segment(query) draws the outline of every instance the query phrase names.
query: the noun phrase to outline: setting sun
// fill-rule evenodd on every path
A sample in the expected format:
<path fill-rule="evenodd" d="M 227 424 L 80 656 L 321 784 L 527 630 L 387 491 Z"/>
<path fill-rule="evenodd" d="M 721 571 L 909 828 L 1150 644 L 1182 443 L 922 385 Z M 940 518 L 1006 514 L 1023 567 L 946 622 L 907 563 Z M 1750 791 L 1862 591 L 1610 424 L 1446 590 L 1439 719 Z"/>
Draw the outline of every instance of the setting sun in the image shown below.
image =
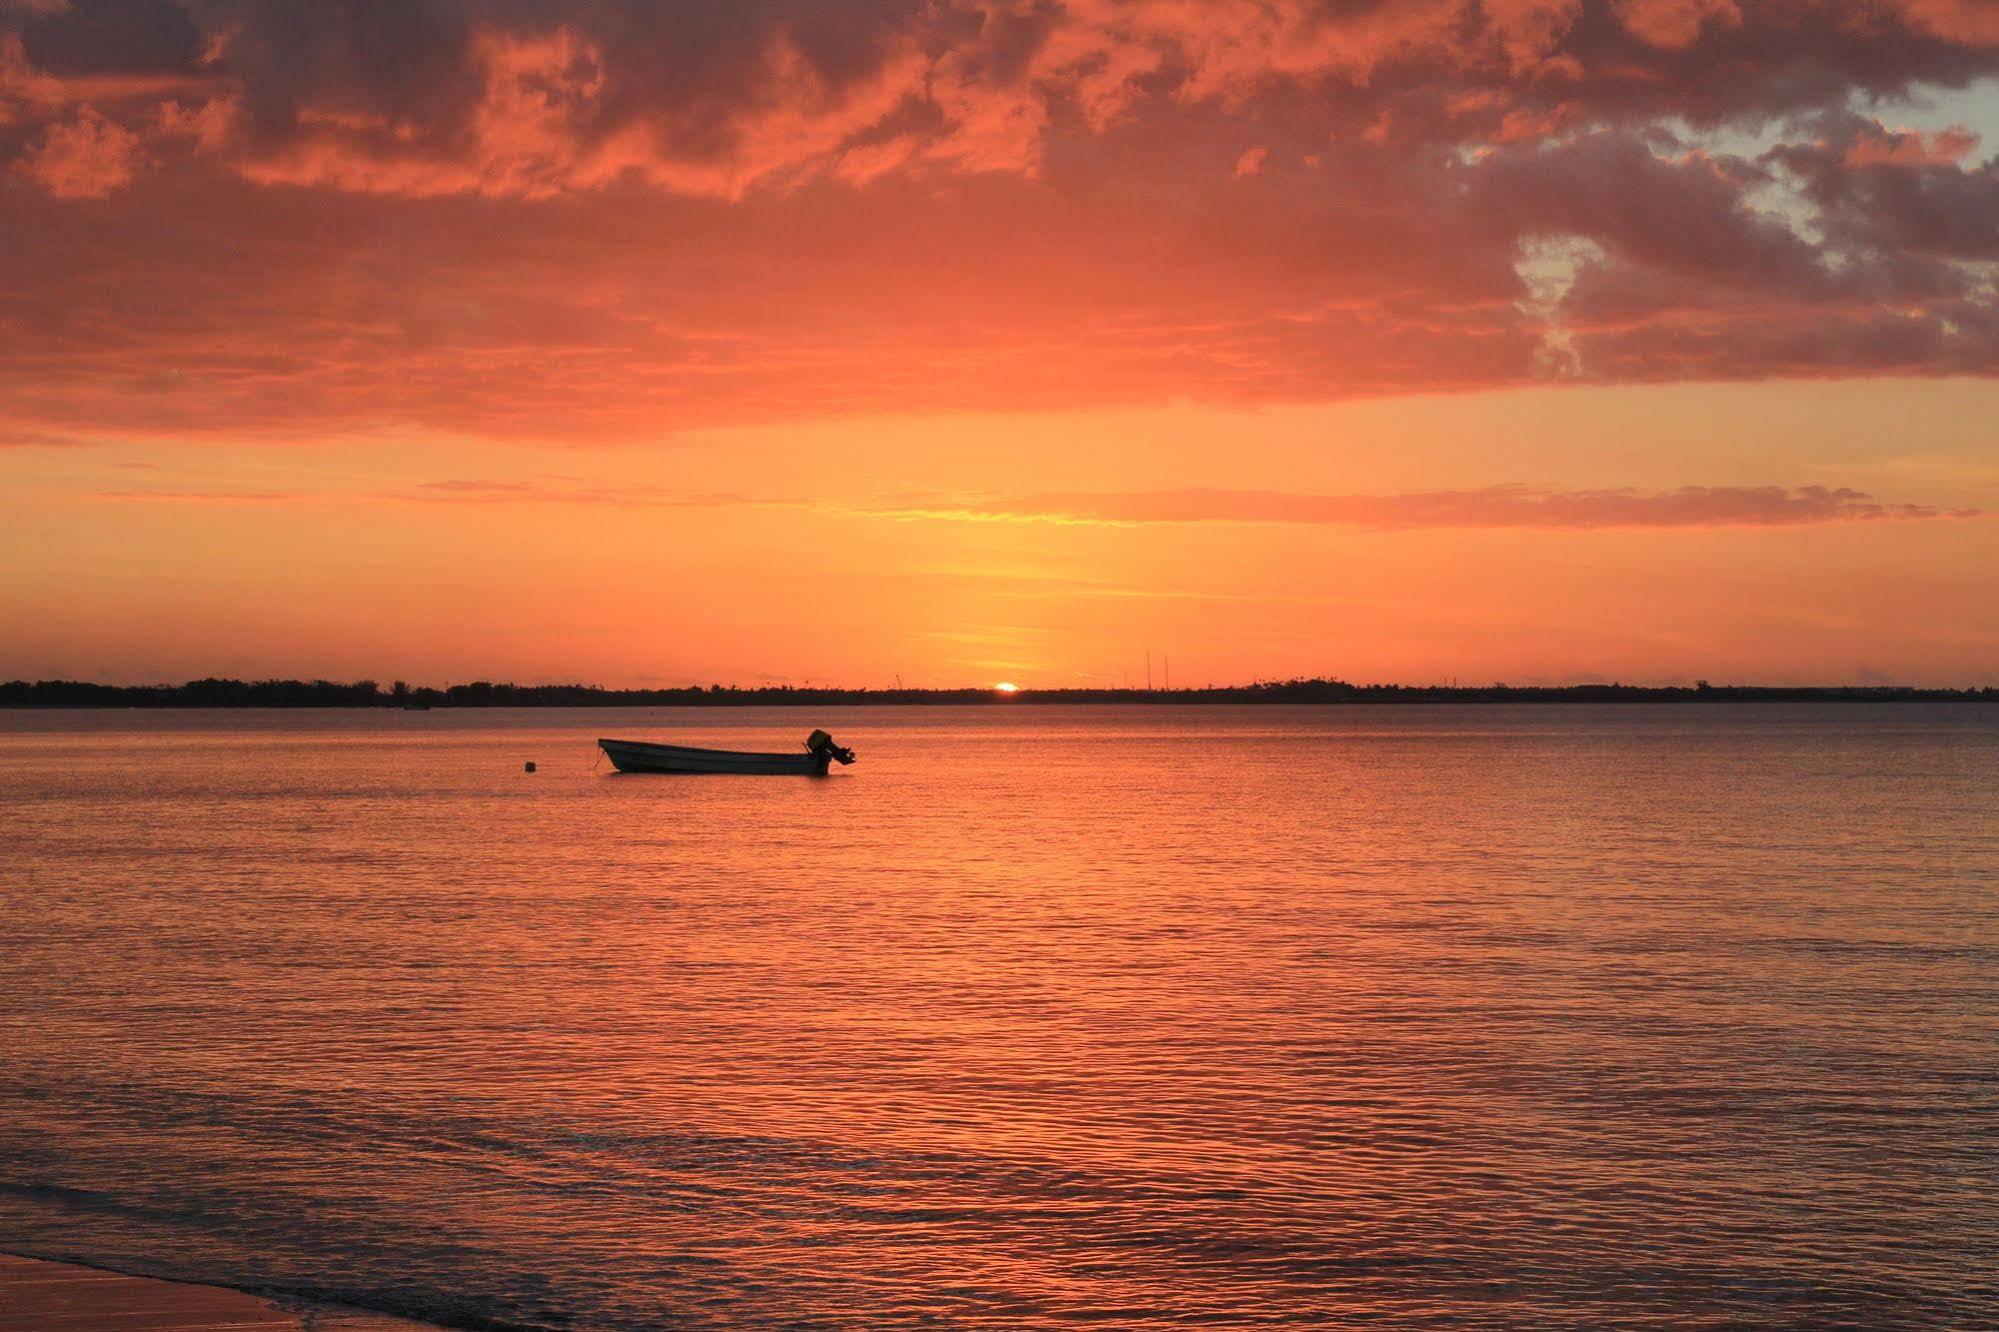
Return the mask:
<path fill-rule="evenodd" d="M 1019 692 L 1020 686 L 1011 682 L 1000 682 L 993 686 L 995 692 L 1002 694 L 1014 694 Z"/>

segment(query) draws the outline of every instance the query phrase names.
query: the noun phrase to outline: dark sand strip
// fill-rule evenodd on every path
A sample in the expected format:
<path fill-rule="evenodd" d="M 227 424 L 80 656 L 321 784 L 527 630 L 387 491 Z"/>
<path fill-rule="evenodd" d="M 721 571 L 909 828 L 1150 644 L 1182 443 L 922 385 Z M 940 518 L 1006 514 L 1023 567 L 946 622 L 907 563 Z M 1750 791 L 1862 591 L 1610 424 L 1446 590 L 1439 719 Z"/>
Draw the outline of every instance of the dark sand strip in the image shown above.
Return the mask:
<path fill-rule="evenodd" d="M 318 1306 L 293 1312 L 257 1296 L 230 1289 L 127 1276 L 96 1269 L 0 1254 L 0 1332 L 424 1332 L 422 1325 L 359 1311 Z"/>

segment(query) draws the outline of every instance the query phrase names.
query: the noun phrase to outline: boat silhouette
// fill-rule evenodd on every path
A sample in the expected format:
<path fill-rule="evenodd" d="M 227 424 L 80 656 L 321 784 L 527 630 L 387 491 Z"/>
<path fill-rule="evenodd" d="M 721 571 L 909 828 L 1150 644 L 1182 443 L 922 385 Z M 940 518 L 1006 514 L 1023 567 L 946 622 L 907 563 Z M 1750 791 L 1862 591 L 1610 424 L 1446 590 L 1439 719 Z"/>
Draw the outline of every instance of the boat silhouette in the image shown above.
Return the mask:
<path fill-rule="evenodd" d="M 826 731 L 814 730 L 805 742 L 803 754 L 733 751 L 604 738 L 596 742 L 620 773 L 781 775 L 825 775 L 833 761 L 846 765 L 856 761 L 852 749 L 837 745 Z"/>

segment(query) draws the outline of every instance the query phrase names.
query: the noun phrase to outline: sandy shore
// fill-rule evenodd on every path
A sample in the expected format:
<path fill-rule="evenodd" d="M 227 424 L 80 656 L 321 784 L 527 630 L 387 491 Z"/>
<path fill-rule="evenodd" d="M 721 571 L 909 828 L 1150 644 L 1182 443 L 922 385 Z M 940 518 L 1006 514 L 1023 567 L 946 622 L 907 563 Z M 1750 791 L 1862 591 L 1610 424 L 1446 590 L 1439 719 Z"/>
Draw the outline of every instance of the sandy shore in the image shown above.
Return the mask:
<path fill-rule="evenodd" d="M 127 1276 L 91 1268 L 0 1254 L 0 1332 L 435 1332 L 406 1321 L 339 1308 L 288 1309 L 256 1296 L 230 1289 Z"/>

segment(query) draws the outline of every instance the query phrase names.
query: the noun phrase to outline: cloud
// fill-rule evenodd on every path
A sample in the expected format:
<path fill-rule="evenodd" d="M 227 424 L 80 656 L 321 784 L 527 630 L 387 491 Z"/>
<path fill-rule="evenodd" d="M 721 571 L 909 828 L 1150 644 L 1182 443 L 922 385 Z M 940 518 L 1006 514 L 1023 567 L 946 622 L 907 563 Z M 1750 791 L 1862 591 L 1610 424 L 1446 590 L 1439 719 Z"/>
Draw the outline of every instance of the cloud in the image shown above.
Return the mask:
<path fill-rule="evenodd" d="M 165 491 L 120 489 L 94 492 L 91 497 L 99 501 L 198 505 L 281 504 L 326 500 L 328 495 L 306 492 L 248 491 Z"/>
<path fill-rule="evenodd" d="M 25 12 L 20 32 L 11 35 L 26 59 L 53 78 L 172 77 L 202 65 L 206 41 L 189 8 L 169 0 L 120 0 L 117 4 L 84 3 L 32 3 L 22 7 Z"/>
<path fill-rule="evenodd" d="M 1878 257 L 1917 256 L 1954 260 L 1999 259 L 1999 158 L 1980 164 L 1967 160 L 1978 146 L 1978 136 L 1960 126 L 1929 135 L 1886 127 L 1876 120 L 1854 114 L 1829 114 L 1818 119 L 1816 137 L 1810 142 L 1779 145 L 1768 154 L 1771 161 L 1801 180 L 1807 197 L 1817 205 L 1830 238 L 1850 253 Z"/>
<path fill-rule="evenodd" d="M 591 485 L 555 478 L 516 480 L 453 479 L 421 482 L 407 488 L 377 491 L 280 491 L 116 489 L 93 492 L 92 498 L 109 502 L 236 505 L 265 503 L 490 505 L 513 504 L 601 505 L 677 508 L 806 507 L 793 502 L 760 500 L 729 493 L 691 491 L 647 485 Z M 151 470 L 148 464 L 125 463 L 122 468 Z"/>
<path fill-rule="evenodd" d="M 1979 145 L 1979 136 L 1962 126 L 1956 126 L 1928 135 L 1915 131 L 1890 131 L 1876 124 L 1860 127 L 1840 163 L 1848 169 L 1861 169 L 1874 166 L 1955 166 Z"/>
<path fill-rule="evenodd" d="M 421 483 L 416 489 L 420 495 L 438 498 L 460 498 L 478 500 L 525 498 L 539 498 L 547 492 L 532 481 L 502 481 L 459 479 L 449 479 Z"/>
<path fill-rule="evenodd" d="M 82 447 L 86 442 L 70 435 L 33 430 L 15 430 L 0 426 L 0 449 L 45 449 Z"/>
<path fill-rule="evenodd" d="M 410 490 L 391 493 L 383 498 L 420 503 L 530 503 L 685 508 L 792 507 L 781 502 L 761 501 L 733 493 L 693 491 L 639 484 L 593 485 L 557 479 L 509 480 L 449 479 L 422 483 Z"/>
<path fill-rule="evenodd" d="M 93 496 L 100 501 L 233 506 L 279 504 L 595 505 L 682 509 L 758 508 L 807 510 L 876 519 L 1126 526 L 1211 523 L 1334 526 L 1380 530 L 1524 528 L 1562 530 L 1633 528 L 1786 527 L 1817 524 L 1977 517 L 1977 510 L 1879 501 L 1861 491 L 1820 487 L 1685 487 L 1660 493 L 1621 489 L 1563 491 L 1512 484 L 1464 491 L 1335 495 L 1250 490 L 1196 489 L 1144 492 L 1050 493 L 1011 498 L 911 495 L 861 507 L 644 485 L 604 485 L 557 477 L 500 480 L 449 478 L 384 491 L 103 490 Z"/>
<path fill-rule="evenodd" d="M 338 0 L 73 0 L 62 6 L 0 8 L 0 315 L 0 394 L 22 432 L 300 437 L 413 425 L 488 437 L 645 442 L 688 427 L 889 412 L 1065 409 L 1178 400 L 1244 406 L 1532 384 L 1999 372 L 1999 312 L 1987 266 L 1999 252 L 1999 179 L 1967 131 L 1913 133 L 1852 111 L 1999 76 L 1999 34 L 1985 5 L 1939 1 L 1732 0 L 1207 0 L 746 0 L 343 3 Z"/>
<path fill-rule="evenodd" d="M 71 121 L 50 125 L 39 142 L 25 153 L 17 166 L 21 173 L 39 182 L 52 196 L 62 199 L 99 199 L 131 181 L 140 152 L 138 137 L 85 105 Z"/>
<path fill-rule="evenodd" d="M 1735 0 L 1619 0 L 1614 11 L 1630 33 L 1645 43 L 1656 47 L 1679 50 L 1694 46 L 1709 23 L 1732 28 L 1742 25 L 1744 15 Z"/>
<path fill-rule="evenodd" d="M 674 192 L 739 197 L 743 190 L 817 174 L 864 177 L 884 169 L 1037 172 L 1071 131 L 1101 133 L 1175 108 L 1285 106 L 1287 120 L 1314 102 L 1328 130 L 1432 121 L 1436 102 L 1483 107 L 1489 132 L 1506 137 L 1579 119 L 1611 124 L 1685 113 L 1706 119 L 1822 105 L 1844 88 L 1890 89 L 1923 80 L 1955 84 L 1994 69 L 1992 26 L 1976 7 L 1925 0 L 1884 0 L 1861 15 L 1841 0 L 1743 7 L 1731 0 L 1411 0 L 1391 5 L 1279 0 L 858 0 L 833 12 L 804 0 L 733 0 L 639 7 L 610 0 L 507 1 L 478 7 L 428 0 L 393 6 L 253 0 L 78 0 L 60 9 L 13 19 L 11 85 L 80 88 L 90 79 L 169 89 L 231 107 L 232 134 L 203 148 L 255 181 L 418 196 L 465 193 L 534 198 L 636 182 Z"/>
<path fill-rule="evenodd" d="M 14 120 L 46 119 L 78 104 L 128 104 L 141 115 L 161 98 L 181 96 L 202 99 L 216 95 L 219 88 L 213 69 L 170 53 L 160 58 L 147 58 L 148 40 L 142 23 L 126 29 L 118 14 L 106 14 L 110 44 L 97 50 L 82 42 L 67 42 L 58 50 L 38 42 L 31 46 L 19 31 L 8 31 L 6 24 L 21 20 L 0 7 L 0 127 Z M 29 10 L 28 31 L 35 32 L 37 23 L 62 20 L 83 11 L 56 7 L 38 16 Z M 128 60 L 121 60 L 115 47 L 126 38 L 136 39 Z"/>
<path fill-rule="evenodd" d="M 1120 525 L 1211 523 L 1326 525 L 1391 530 L 1522 528 L 1552 529 L 1766 527 L 1832 523 L 1972 517 L 1975 511 L 1879 501 L 1859 491 L 1818 487 L 1690 487 L 1651 493 L 1628 490 L 1553 491 L 1509 484 L 1477 490 L 1373 495 L 1327 495 L 1205 489 L 1148 492 L 1044 494 L 1015 499 L 917 500 L 873 511 L 892 518 Z"/>
<path fill-rule="evenodd" d="M 1986 0 L 1904 0 L 1901 8 L 1912 24 L 1950 40 L 1986 46 L 1999 45 L 1999 12 Z"/>

